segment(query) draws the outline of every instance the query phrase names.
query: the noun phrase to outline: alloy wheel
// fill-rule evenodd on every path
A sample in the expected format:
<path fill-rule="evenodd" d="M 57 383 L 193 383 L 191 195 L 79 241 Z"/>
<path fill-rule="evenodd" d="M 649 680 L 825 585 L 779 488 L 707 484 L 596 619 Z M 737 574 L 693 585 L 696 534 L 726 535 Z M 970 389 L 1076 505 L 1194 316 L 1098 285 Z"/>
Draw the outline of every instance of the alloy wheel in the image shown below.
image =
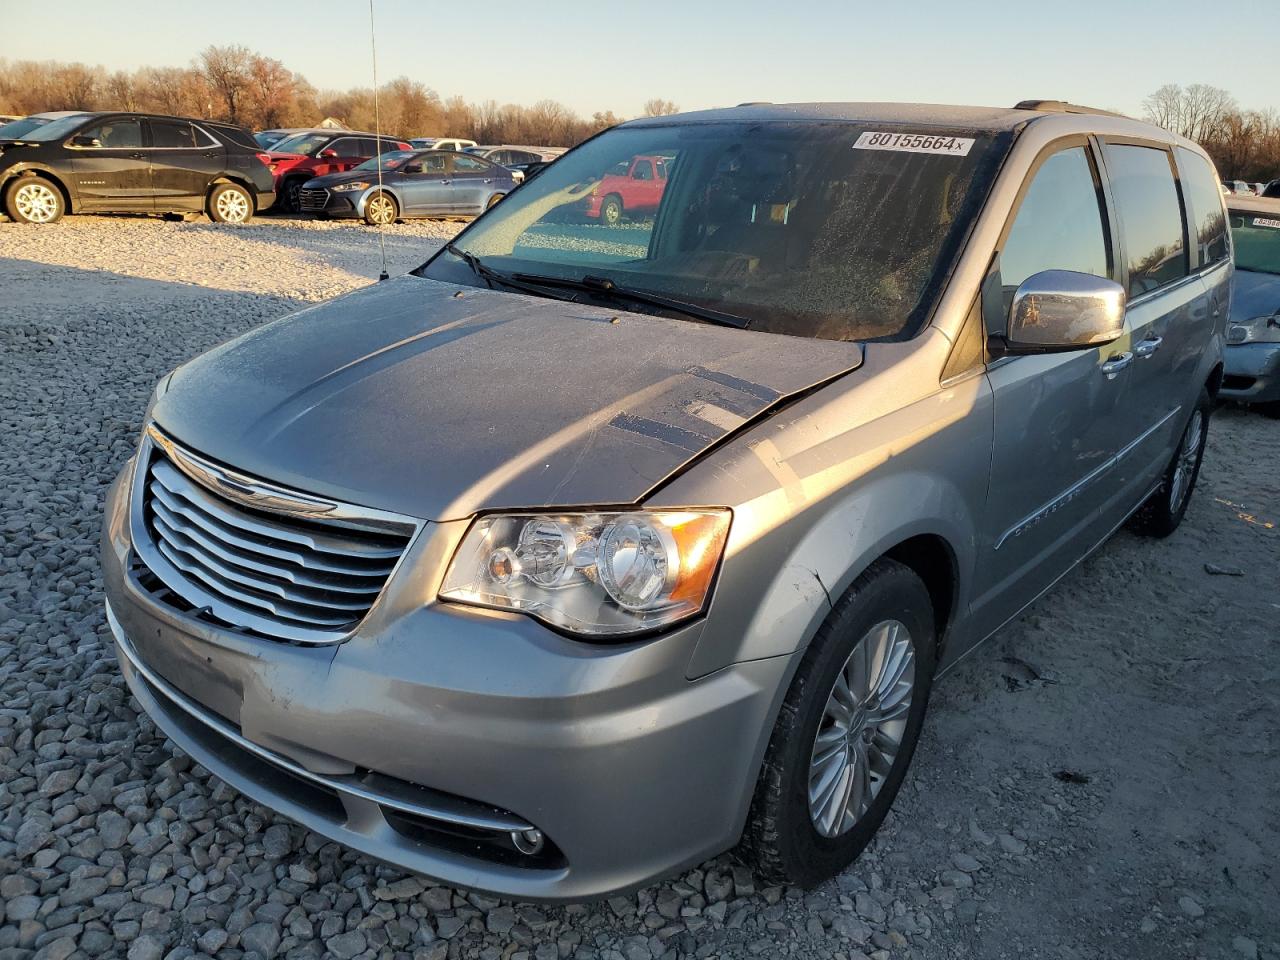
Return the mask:
<path fill-rule="evenodd" d="M 826 704 L 812 750 L 808 786 L 809 811 L 814 827 L 823 837 L 834 838 L 848 832 L 867 811 L 889 775 L 902 744 L 915 687 L 915 651 L 908 628 L 899 620 L 885 620 L 872 627 L 858 642 L 838 674 Z"/>
<path fill-rule="evenodd" d="M 1203 415 L 1197 408 L 1193 413 L 1178 451 L 1170 486 L 1170 509 L 1175 513 L 1179 510 L 1190 491 L 1191 483 L 1198 461 L 1203 435 Z"/>
<path fill-rule="evenodd" d="M 23 185 L 15 192 L 13 200 L 16 210 L 24 220 L 35 223 L 46 223 L 56 219 L 58 208 L 58 199 L 53 188 L 43 183 L 36 182 Z"/>
<path fill-rule="evenodd" d="M 219 215 L 224 222 L 238 223 L 243 222 L 248 218 L 250 211 L 247 197 L 238 190 L 225 190 L 219 194 L 216 200 L 216 208 Z"/>
<path fill-rule="evenodd" d="M 382 196 L 376 196 L 369 201 L 369 217 L 377 224 L 389 224 L 394 221 L 395 205 L 390 199 Z"/>

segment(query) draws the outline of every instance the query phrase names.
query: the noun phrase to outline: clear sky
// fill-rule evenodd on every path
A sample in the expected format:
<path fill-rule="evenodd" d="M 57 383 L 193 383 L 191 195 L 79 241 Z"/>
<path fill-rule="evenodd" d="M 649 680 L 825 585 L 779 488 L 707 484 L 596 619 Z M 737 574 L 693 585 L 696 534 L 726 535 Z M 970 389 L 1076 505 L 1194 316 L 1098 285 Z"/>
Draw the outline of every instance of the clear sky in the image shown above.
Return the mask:
<path fill-rule="evenodd" d="M 1136 114 L 1144 97 L 1164 83 L 1207 83 L 1228 89 L 1244 108 L 1280 108 L 1280 59 L 1273 39 L 1260 46 L 1251 37 L 1273 33 L 1277 0 L 1238 0 L 1217 6 L 1198 0 L 1077 0 L 1050 4 L 1037 0 L 899 0 L 895 2 L 638 0 L 375 0 L 380 80 L 406 74 L 447 96 L 520 103 L 553 98 L 582 113 L 611 109 L 621 116 L 636 115 L 645 99 L 658 96 L 690 109 L 756 100 L 883 100 L 1008 105 L 1025 98 L 1065 99 Z M 131 69 L 144 65 L 186 65 L 205 45 L 239 43 L 278 59 L 322 89 L 370 84 L 367 0 L 219 0 L 215 3 L 186 0 L 58 0 L 53 14 L 40 3 L 0 0 L 0 58 L 33 58 L 32 36 L 53 39 L 33 56 Z"/>

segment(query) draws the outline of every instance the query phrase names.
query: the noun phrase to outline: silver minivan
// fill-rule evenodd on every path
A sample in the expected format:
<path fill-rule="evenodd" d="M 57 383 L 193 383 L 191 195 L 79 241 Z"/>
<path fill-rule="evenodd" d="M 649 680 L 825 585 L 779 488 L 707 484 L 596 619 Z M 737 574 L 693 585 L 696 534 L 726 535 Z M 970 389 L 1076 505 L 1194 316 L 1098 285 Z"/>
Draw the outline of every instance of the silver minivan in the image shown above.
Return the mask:
<path fill-rule="evenodd" d="M 103 547 L 108 618 L 135 698 L 176 743 L 220 778 L 314 831 L 411 871 L 524 900 L 583 900 L 630 889 L 739 845 L 764 877 L 810 885 L 844 868 L 873 837 L 904 779 L 937 677 L 1044 592 L 1122 524 L 1158 537 L 1177 529 L 1195 484 L 1221 370 L 1232 252 L 1215 170 L 1197 145 L 1150 125 L 1061 103 L 1036 101 L 1008 109 L 869 104 L 751 106 L 627 122 L 580 145 L 458 235 L 418 270 L 267 324 L 186 363 L 157 384 L 138 449 L 108 494 Z M 662 157 L 668 172 L 647 213 L 606 225 L 583 213 L 609 172 L 637 157 Z"/>

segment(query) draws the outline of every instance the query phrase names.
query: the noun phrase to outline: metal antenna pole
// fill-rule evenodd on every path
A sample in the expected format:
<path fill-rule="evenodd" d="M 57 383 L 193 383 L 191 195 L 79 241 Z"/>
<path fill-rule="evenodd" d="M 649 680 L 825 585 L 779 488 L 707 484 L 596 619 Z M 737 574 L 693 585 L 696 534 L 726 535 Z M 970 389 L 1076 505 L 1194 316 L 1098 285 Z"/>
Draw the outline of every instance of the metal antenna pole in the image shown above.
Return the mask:
<path fill-rule="evenodd" d="M 371 47 L 376 144 L 378 152 L 375 158 L 379 196 L 383 194 L 382 162 L 381 160 L 382 146 L 378 92 L 375 23 L 374 18 L 374 0 L 369 0 Z M 381 257 L 381 270 L 378 281 L 388 280 L 389 276 L 383 229 L 384 225 L 380 220 L 377 224 L 377 233 L 379 241 Z"/>

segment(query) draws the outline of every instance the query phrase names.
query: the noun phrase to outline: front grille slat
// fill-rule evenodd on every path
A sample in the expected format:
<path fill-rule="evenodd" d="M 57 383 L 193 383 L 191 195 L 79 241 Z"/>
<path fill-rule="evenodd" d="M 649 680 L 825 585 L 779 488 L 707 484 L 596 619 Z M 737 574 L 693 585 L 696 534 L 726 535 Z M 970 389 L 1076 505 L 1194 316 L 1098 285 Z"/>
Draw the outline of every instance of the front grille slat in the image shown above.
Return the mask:
<path fill-rule="evenodd" d="M 304 528 L 249 515 L 247 511 L 223 512 L 223 502 L 214 495 L 203 490 L 176 469 L 163 461 L 157 461 L 153 473 L 165 488 L 224 523 L 240 528 L 243 532 L 271 540 L 283 540 L 287 543 L 344 557 L 348 556 L 376 560 L 394 559 L 400 555 L 401 548 L 397 546 L 371 544 L 372 534 L 356 537 L 316 532 Z"/>
<path fill-rule="evenodd" d="M 198 565 L 183 558 L 168 542 L 160 541 L 159 548 L 166 558 L 183 572 L 199 579 L 231 600 L 240 602 L 289 620 L 319 627 L 339 627 L 351 622 L 348 616 L 325 617 L 313 616 L 296 611 L 289 605 L 247 590 L 242 590 Z"/>
<path fill-rule="evenodd" d="M 267 554 L 231 539 L 220 539 L 198 522 L 188 522 L 190 518 L 171 511 L 157 491 L 152 504 L 155 517 L 177 532 L 194 541 L 223 559 L 273 577 L 304 585 L 347 592 L 359 593 L 378 592 L 391 567 L 371 572 L 327 571 L 328 580 L 321 579 L 321 575 L 307 572 L 306 559 L 300 554 L 294 554 L 287 562 L 274 554 Z M 316 567 L 326 571 L 328 567 Z"/>
<path fill-rule="evenodd" d="M 260 593 L 266 593 L 286 601 L 310 605 L 323 609 L 358 611 L 367 610 L 377 593 L 361 602 L 357 595 L 344 595 L 344 599 L 313 596 L 300 589 L 293 589 L 270 578 L 255 576 L 252 571 L 240 569 L 219 559 L 158 519 L 157 528 L 164 536 L 165 544 L 181 553 L 185 559 L 203 568 L 221 580 L 249 588 Z"/>
<path fill-rule="evenodd" d="M 313 189 L 300 189 L 299 194 L 299 205 L 301 210 L 308 211 L 323 210 L 327 204 L 329 193 L 328 189 Z"/>
<path fill-rule="evenodd" d="M 167 440 L 164 447 L 152 446 L 138 473 L 142 536 L 135 536 L 135 548 L 148 568 L 174 596 L 168 603 L 182 610 L 274 639 L 321 643 L 342 639 L 370 612 L 407 547 L 417 524 L 408 520 L 367 530 L 320 519 L 261 507 L 256 493 L 251 501 L 225 495 L 214 487 L 227 482 L 208 461 L 199 461 L 204 472 L 194 471 L 189 463 L 178 469 L 191 456 Z M 262 484 L 273 505 L 293 495 L 279 487 Z M 349 516 L 360 508 L 324 506 Z"/>

